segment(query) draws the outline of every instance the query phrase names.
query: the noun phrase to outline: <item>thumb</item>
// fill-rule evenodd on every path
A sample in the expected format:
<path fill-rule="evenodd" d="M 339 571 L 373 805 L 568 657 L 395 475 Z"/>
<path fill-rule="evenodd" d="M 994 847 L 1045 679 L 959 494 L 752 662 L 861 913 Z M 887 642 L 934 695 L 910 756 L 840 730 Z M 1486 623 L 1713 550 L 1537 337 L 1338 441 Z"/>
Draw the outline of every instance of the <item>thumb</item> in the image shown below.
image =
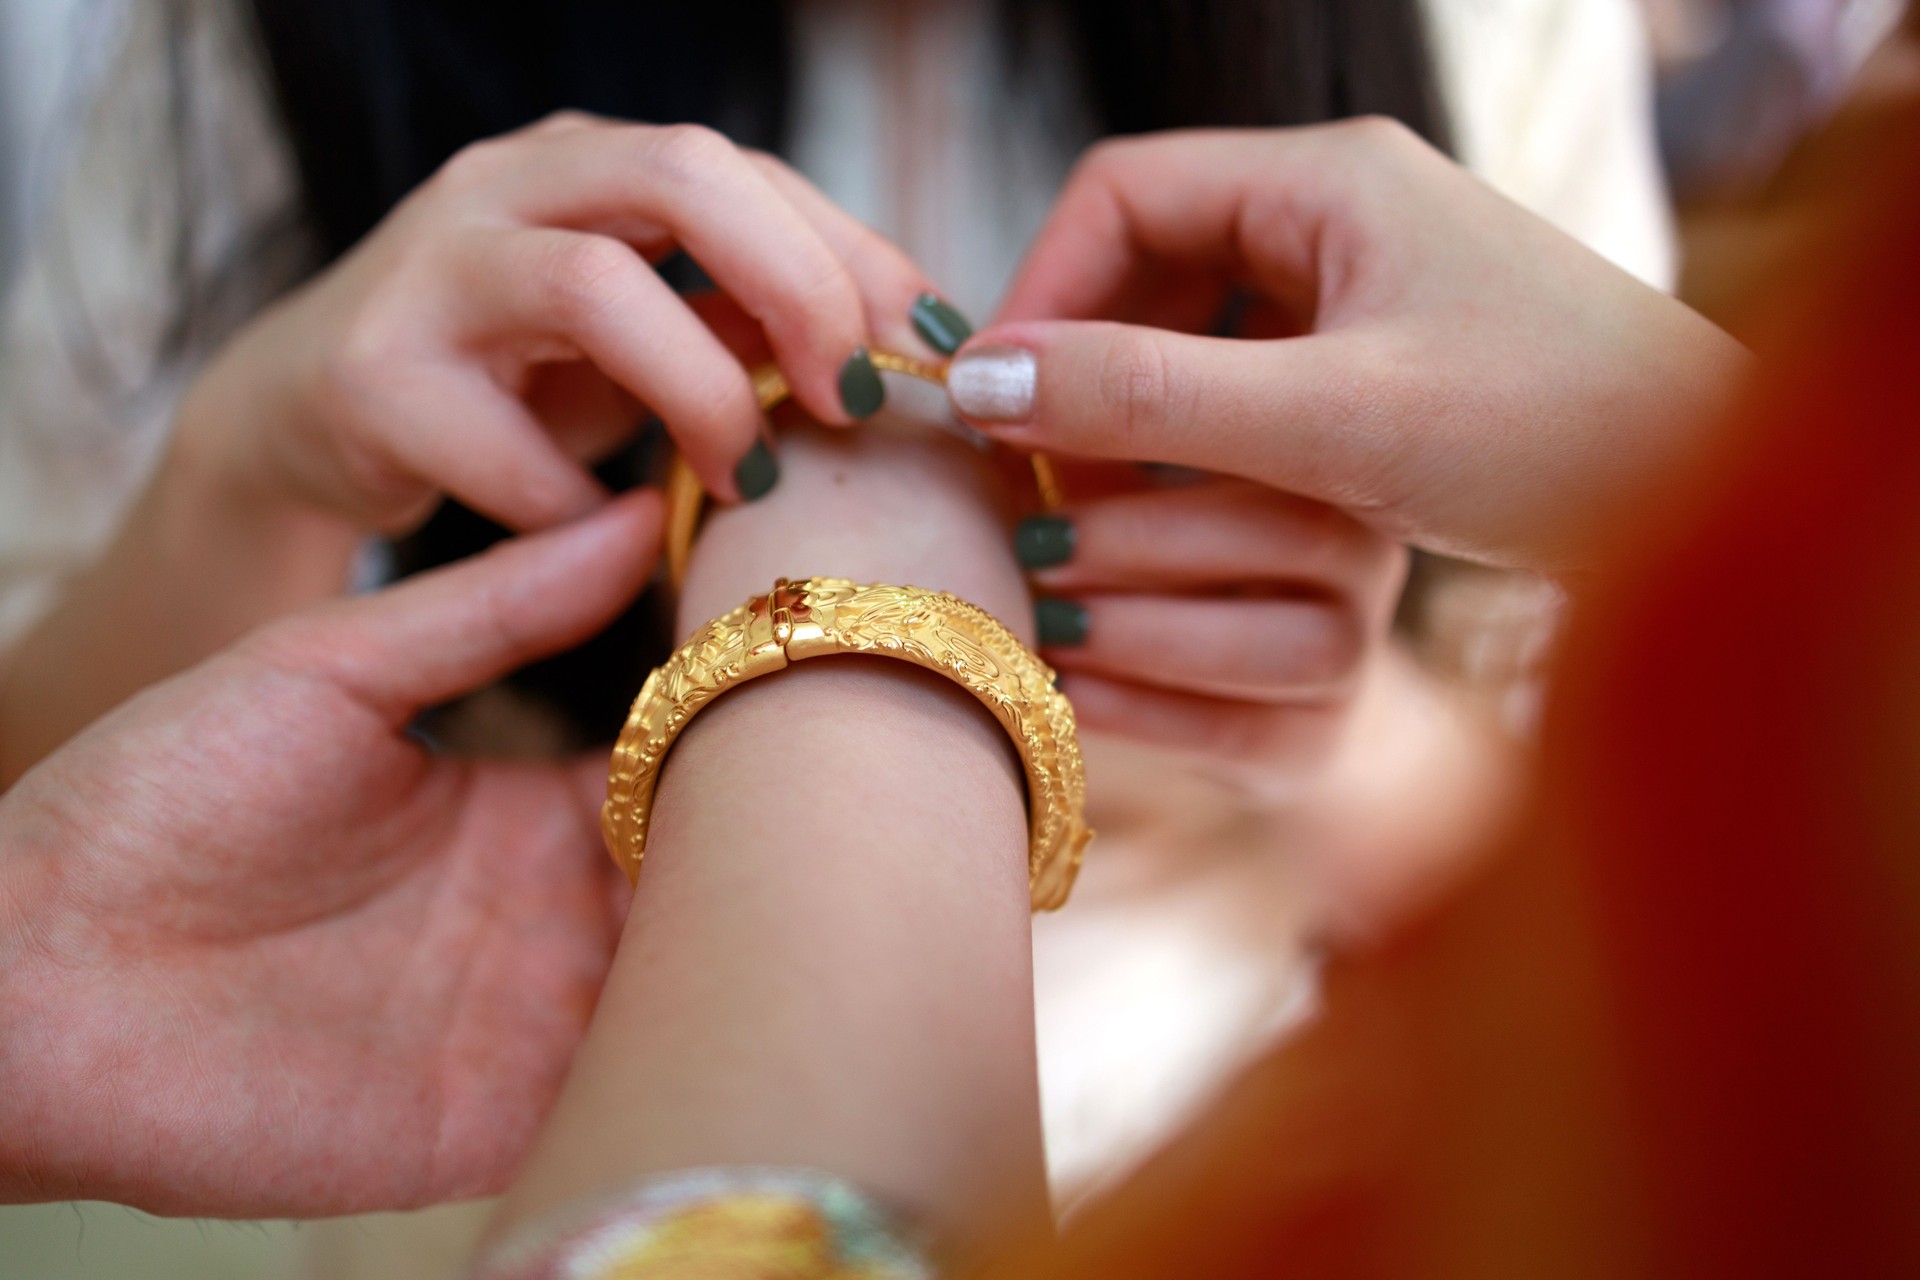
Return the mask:
<path fill-rule="evenodd" d="M 1048 321 L 1008 323 L 983 331 L 962 349 L 948 370 L 948 394 L 959 415 L 995 439 L 1016 447 L 1084 457 L 1184 465 L 1243 477 L 1332 503 L 1350 501 L 1367 472 L 1376 434 L 1364 428 L 1377 419 L 1384 382 L 1371 379 L 1364 339 L 1346 333 L 1267 340 L 1216 338 L 1109 322 Z"/>
<path fill-rule="evenodd" d="M 573 524 L 507 541 L 475 557 L 373 593 L 323 606 L 272 627 L 262 639 L 304 670 L 329 678 L 395 725 L 406 723 L 422 708 L 458 696 L 530 662 L 580 643 L 612 620 L 645 586 L 657 551 L 663 507 L 658 493 L 642 491 L 621 497 Z"/>

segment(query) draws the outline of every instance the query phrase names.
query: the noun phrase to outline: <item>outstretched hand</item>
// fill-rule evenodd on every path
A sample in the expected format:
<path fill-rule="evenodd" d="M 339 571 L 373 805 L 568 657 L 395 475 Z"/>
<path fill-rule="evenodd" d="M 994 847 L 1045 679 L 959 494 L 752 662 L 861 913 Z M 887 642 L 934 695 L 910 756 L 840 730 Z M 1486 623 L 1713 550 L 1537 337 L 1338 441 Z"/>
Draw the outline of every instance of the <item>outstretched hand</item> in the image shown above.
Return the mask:
<path fill-rule="evenodd" d="M 33 769 L 0 803 L 0 1199 L 106 1198 L 162 1213 L 311 1216 L 418 1205 L 500 1188 L 532 1138 L 588 1019 L 616 937 L 619 877 L 602 851 L 597 819 L 605 756 L 564 764 L 492 763 L 437 757 L 408 733 L 417 712 L 591 635 L 642 588 L 658 543 L 659 500 L 645 493 L 613 502 L 591 517 L 375 594 L 326 605 L 265 628 L 200 666 L 133 699 Z"/>

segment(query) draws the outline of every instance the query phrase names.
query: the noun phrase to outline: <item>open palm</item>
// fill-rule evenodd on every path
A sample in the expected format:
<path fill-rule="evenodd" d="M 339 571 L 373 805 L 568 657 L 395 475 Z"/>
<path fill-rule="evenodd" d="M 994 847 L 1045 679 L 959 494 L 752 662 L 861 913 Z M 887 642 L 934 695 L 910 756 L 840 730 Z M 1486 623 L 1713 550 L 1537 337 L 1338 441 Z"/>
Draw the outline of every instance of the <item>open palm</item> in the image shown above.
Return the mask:
<path fill-rule="evenodd" d="M 416 712 L 583 638 L 608 620 L 640 587 L 653 554 L 659 506 L 640 496 L 566 529 L 528 539 L 377 595 L 339 603 L 281 623 L 121 707 L 34 770 L 0 802 L 0 1170 L 12 1198 L 106 1197 L 157 1211 L 235 1216 L 314 1215 L 416 1205 L 497 1188 L 510 1175 L 558 1086 L 593 1004 L 615 940 L 617 876 L 601 850 L 596 817 L 605 757 L 565 765 L 467 761 L 436 757 L 406 734 Z"/>

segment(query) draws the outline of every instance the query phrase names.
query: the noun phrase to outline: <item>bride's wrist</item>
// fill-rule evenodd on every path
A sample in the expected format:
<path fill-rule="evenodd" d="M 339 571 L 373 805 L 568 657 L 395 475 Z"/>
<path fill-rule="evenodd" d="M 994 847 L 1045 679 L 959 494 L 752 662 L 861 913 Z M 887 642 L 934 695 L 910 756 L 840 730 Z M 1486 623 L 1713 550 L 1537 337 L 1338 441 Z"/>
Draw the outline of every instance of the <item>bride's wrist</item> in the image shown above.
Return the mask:
<path fill-rule="evenodd" d="M 775 579 L 829 576 L 949 591 L 987 610 L 1028 643 L 1033 641 L 1030 598 L 1010 548 L 1008 511 L 1000 482 L 982 453 L 925 425 L 879 420 L 852 431 L 788 430 L 778 437 L 780 480 L 757 502 L 712 510 L 695 547 L 679 605 L 679 636 L 769 588 Z"/>

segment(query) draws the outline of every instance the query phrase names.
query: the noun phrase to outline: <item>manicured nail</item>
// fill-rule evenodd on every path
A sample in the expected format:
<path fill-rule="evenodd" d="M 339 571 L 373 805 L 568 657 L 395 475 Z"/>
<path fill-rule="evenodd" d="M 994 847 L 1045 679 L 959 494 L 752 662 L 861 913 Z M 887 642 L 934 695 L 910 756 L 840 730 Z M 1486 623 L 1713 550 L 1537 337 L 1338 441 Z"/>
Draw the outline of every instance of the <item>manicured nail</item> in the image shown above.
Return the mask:
<path fill-rule="evenodd" d="M 1054 597 L 1041 597 L 1035 601 L 1036 622 L 1039 644 L 1044 647 L 1062 647 L 1079 645 L 1085 641 L 1088 631 L 1089 617 L 1085 607 L 1073 601 Z"/>
<path fill-rule="evenodd" d="M 1022 347 L 987 347 L 969 351 L 949 365 L 947 387 L 952 404 L 965 416 L 976 421 L 1013 423 L 1027 421 L 1033 413 L 1037 370 L 1034 355 Z"/>
<path fill-rule="evenodd" d="M 913 328 L 928 345 L 943 355 L 952 355 L 973 333 L 972 327 L 957 310 L 933 293 L 928 292 L 920 294 L 911 308 L 910 317 Z"/>
<path fill-rule="evenodd" d="M 868 417 L 879 410 L 885 399 L 885 388 L 866 348 L 862 347 L 855 350 L 843 365 L 839 375 L 839 391 L 846 413 L 857 419 Z"/>
<path fill-rule="evenodd" d="M 735 467 L 734 476 L 737 488 L 743 500 L 754 501 L 764 497 L 775 485 L 779 477 L 778 462 L 765 439 L 756 439 L 754 445 Z"/>
<path fill-rule="evenodd" d="M 1065 563 L 1071 558 L 1075 545 L 1076 531 L 1071 521 L 1064 517 L 1050 514 L 1031 517 L 1021 521 L 1015 532 L 1014 547 L 1018 563 L 1026 569 L 1047 568 Z"/>

